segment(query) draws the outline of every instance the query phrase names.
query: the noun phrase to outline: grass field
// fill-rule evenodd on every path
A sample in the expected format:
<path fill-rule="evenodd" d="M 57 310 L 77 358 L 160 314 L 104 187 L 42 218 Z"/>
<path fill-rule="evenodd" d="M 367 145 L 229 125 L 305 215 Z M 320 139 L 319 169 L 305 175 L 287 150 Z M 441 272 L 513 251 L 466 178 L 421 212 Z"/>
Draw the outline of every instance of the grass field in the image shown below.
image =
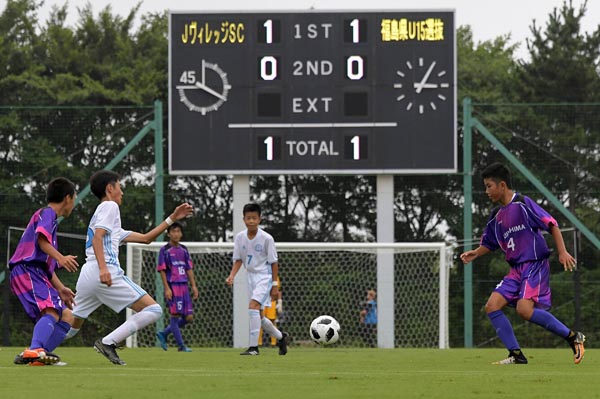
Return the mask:
<path fill-rule="evenodd" d="M 506 356 L 503 349 L 396 349 L 392 350 L 372 349 L 316 348 L 312 349 L 292 347 L 287 356 L 278 356 L 275 349 L 263 349 L 260 356 L 240 356 L 235 349 L 194 349 L 193 353 L 179 353 L 175 350 L 163 351 L 159 349 L 126 349 L 118 353 L 128 366 L 114 366 L 91 348 L 60 348 L 56 351 L 68 365 L 64 367 L 33 367 L 13 364 L 13 357 L 23 348 L 0 348 L 0 398 L 6 399 L 30 397 L 51 398 L 142 398 L 146 399 L 187 398 L 278 398 L 379 398 L 562 398 L 600 398 L 600 350 L 587 350 L 583 363 L 575 366 L 569 349 L 527 349 L 528 365 L 497 366 L 489 364 Z"/>

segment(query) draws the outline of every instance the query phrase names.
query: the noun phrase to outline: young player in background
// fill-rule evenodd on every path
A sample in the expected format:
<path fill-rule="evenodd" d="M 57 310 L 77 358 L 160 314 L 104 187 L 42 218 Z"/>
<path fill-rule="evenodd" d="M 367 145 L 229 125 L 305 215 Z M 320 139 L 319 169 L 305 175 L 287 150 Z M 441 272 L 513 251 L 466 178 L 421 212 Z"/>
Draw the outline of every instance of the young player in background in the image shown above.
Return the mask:
<path fill-rule="evenodd" d="M 86 252 L 86 261 L 81 270 L 76 287 L 75 305 L 73 309 L 74 323 L 68 335 L 74 337 L 90 314 L 104 303 L 117 313 L 128 307 L 136 312 L 132 317 L 106 336 L 97 340 L 94 345 L 95 349 L 116 365 L 125 365 L 116 352 L 116 346 L 137 331 L 157 321 L 162 315 L 162 309 L 144 290 L 126 276 L 119 262 L 119 245 L 124 242 L 151 243 L 166 229 L 176 221 L 191 215 L 193 211 L 191 205 L 186 203 L 179 205 L 168 218 L 146 234 L 122 229 L 119 206 L 122 202 L 123 193 L 120 182 L 120 176 L 116 173 L 105 169 L 93 174 L 90 180 L 91 191 L 101 201 L 92 217 L 87 231 Z"/>
<path fill-rule="evenodd" d="M 366 345 L 370 347 L 377 347 L 377 312 L 376 291 L 371 289 L 366 292 L 367 294 L 366 301 L 363 308 L 360 312 L 360 321 L 362 328 L 361 334 Z"/>
<path fill-rule="evenodd" d="M 171 316 L 169 325 L 163 330 L 156 333 L 163 350 L 167 351 L 167 341 L 169 334 L 173 333 L 179 352 L 191 352 L 190 348 L 185 345 L 181 333 L 182 328 L 193 320 L 193 306 L 188 287 L 188 280 L 191 285 L 194 301 L 199 296 L 193 272 L 193 264 L 186 246 L 180 244 L 183 235 L 181 223 L 176 222 L 167 228 L 169 242 L 160 249 L 157 270 L 160 274 L 163 283 L 165 299 Z"/>
<path fill-rule="evenodd" d="M 257 204 L 251 203 L 245 205 L 243 209 L 243 220 L 247 228 L 237 234 L 234 239 L 233 262 L 232 270 L 226 280 L 227 285 L 233 286 L 235 276 L 243 264 L 246 268 L 249 302 L 249 348 L 240 355 L 259 355 L 258 344 L 258 337 L 261 326 L 269 334 L 278 340 L 279 355 L 285 355 L 287 351 L 287 342 L 288 334 L 277 329 L 270 320 L 264 317 L 262 308 L 266 302 L 277 295 L 278 287 L 278 274 L 279 268 L 277 254 L 273 237 L 259 227 L 261 219 L 261 207 Z"/>
<path fill-rule="evenodd" d="M 495 364 L 524 364 L 528 362 L 519 345 L 510 322 L 501 309 L 508 305 L 515 307 L 518 315 L 525 320 L 532 322 L 565 339 L 573 350 L 575 365 L 583 360 L 585 336 L 580 332 L 572 331 L 548 311 L 551 306 L 551 292 L 549 284 L 550 271 L 548 259 L 550 252 L 541 233 L 542 230 L 550 232 L 554 239 L 558 252 L 558 258 L 565 270 L 573 271 L 576 261 L 567 251 L 556 220 L 531 199 L 512 190 L 510 170 L 505 166 L 496 162 L 488 166 L 482 173 L 483 180 L 489 199 L 500 204 L 492 211 L 478 248 L 465 252 L 460 256 L 463 263 L 470 263 L 478 257 L 500 248 L 505 254 L 506 261 L 510 264 L 511 270 L 497 286 L 489 298 L 485 306 L 486 312 L 498 336 L 509 352 L 508 357 Z"/>
<path fill-rule="evenodd" d="M 72 211 L 76 200 L 75 186 L 70 180 L 60 177 L 51 181 L 48 185 L 46 195 L 47 207 L 39 209 L 33 214 L 23 234 L 13 255 L 9 261 L 11 291 L 18 297 L 28 316 L 35 324 L 30 346 L 15 358 L 15 364 L 45 365 L 59 364 L 60 358 L 52 352 L 64 339 L 73 321 L 72 310 L 74 293 L 60 281 L 55 272 L 56 267 L 61 267 L 70 272 L 76 272 L 79 266 L 75 255 L 63 255 L 59 252 L 57 243 L 58 217 L 69 217 Z"/>

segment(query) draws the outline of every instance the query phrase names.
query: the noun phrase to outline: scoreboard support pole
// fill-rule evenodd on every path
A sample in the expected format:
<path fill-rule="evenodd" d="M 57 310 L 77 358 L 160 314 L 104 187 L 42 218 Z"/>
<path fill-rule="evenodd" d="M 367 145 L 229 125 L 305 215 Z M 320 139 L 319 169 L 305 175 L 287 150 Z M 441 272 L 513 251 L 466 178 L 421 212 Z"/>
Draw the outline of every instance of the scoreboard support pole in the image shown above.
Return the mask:
<path fill-rule="evenodd" d="M 248 333 L 249 329 L 248 303 L 247 288 L 247 275 L 246 268 L 241 267 L 234 280 L 233 303 L 233 346 L 236 348 L 247 348 L 249 345 L 249 337 Z M 244 205 L 250 202 L 249 175 L 233 175 L 233 210 L 232 214 L 234 235 L 246 228 L 243 222 L 243 217 L 242 212 Z"/>
<path fill-rule="evenodd" d="M 377 340 L 379 348 L 394 348 L 395 344 L 394 326 L 395 322 L 394 307 L 394 254 L 388 250 L 377 254 Z M 393 204 L 394 196 L 394 175 L 377 175 L 377 243 L 394 243 L 394 208 Z"/>

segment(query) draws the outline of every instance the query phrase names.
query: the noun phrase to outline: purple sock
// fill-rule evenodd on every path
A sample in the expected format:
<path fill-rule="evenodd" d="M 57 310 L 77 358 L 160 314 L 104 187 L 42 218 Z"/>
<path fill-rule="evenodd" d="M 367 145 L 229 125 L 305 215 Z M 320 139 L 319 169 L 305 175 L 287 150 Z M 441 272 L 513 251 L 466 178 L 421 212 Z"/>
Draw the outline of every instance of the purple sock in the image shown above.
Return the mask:
<path fill-rule="evenodd" d="M 534 308 L 533 313 L 529 321 L 534 323 L 559 336 L 563 338 L 568 337 L 570 333 L 570 329 L 561 322 L 553 315 L 549 312 L 541 309 Z"/>
<path fill-rule="evenodd" d="M 56 321 L 52 315 L 46 314 L 41 317 L 36 323 L 34 327 L 33 334 L 30 347 L 32 349 L 42 348 L 47 349 L 46 346 L 55 328 Z"/>
<path fill-rule="evenodd" d="M 67 322 L 60 320 L 55 326 L 53 333 L 50 337 L 46 344 L 47 351 L 52 352 L 57 347 L 64 341 L 65 337 L 71 326 Z"/>
<path fill-rule="evenodd" d="M 181 318 L 177 317 L 171 317 L 170 324 L 170 328 L 172 332 L 178 347 L 182 347 L 185 345 L 184 344 L 179 326 L 179 321 L 180 323 Z"/>
<path fill-rule="evenodd" d="M 515 336 L 514 331 L 510 323 L 510 322 L 501 310 L 500 310 L 489 313 L 487 313 L 492 325 L 496 331 L 497 335 L 505 346 L 509 351 L 520 349 L 520 347 Z"/>

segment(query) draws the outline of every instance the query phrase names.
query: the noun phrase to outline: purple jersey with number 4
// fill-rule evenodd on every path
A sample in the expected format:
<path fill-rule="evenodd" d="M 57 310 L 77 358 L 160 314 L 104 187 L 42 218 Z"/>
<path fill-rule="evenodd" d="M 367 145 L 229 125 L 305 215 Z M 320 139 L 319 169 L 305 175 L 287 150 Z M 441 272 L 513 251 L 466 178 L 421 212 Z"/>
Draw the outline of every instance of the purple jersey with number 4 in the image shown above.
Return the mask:
<path fill-rule="evenodd" d="M 553 225 L 558 227 L 556 220 L 529 197 L 515 193 L 512 200 L 508 205 L 495 208 L 492 212 L 481 240 L 481 245 L 493 251 L 499 248 L 505 253 L 505 259 L 512 267 L 522 263 L 547 259 L 550 253 L 546 242 L 541 233 L 542 229 L 548 232 Z"/>
<path fill-rule="evenodd" d="M 45 207 L 38 210 L 33 214 L 23 234 L 13 255 L 9 261 L 10 270 L 19 264 L 24 264 L 41 268 L 50 280 L 57 266 L 56 261 L 44 252 L 38 245 L 38 235 L 43 235 L 53 247 L 57 249 L 57 215 L 53 209 L 49 207 Z"/>
<path fill-rule="evenodd" d="M 182 283 L 188 281 L 187 274 L 187 270 L 193 269 L 193 264 L 186 246 L 181 244 L 177 246 L 173 246 L 168 243 L 160 249 L 157 270 L 158 272 L 163 271 L 166 273 L 167 282 L 172 283 Z"/>

